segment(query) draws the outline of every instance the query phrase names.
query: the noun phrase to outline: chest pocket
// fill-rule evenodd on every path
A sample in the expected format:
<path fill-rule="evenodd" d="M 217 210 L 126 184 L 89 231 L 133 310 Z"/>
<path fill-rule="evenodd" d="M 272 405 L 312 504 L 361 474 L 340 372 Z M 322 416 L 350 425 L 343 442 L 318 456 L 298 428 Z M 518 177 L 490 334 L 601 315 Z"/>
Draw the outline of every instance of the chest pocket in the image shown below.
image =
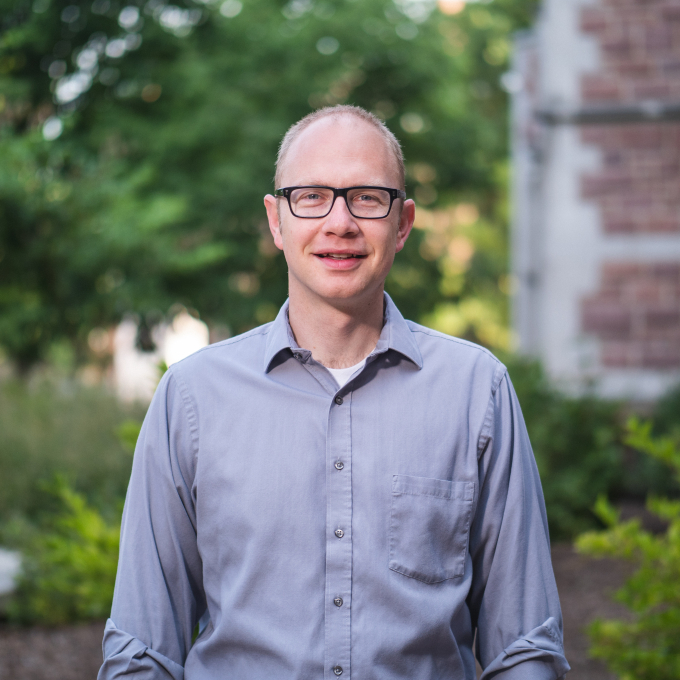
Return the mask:
<path fill-rule="evenodd" d="M 427 583 L 435 583 L 462 576 L 464 572 L 475 487 L 474 482 L 460 482 L 400 475 L 394 475 L 392 485 L 392 499 L 389 544 L 389 569 Z"/>

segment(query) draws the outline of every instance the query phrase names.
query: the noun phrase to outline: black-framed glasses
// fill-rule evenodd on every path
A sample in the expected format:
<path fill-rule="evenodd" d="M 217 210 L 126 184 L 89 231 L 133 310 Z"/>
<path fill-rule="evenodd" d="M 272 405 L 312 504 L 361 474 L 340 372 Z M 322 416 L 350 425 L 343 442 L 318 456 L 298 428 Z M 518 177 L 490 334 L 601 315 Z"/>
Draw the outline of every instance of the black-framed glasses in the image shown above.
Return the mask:
<path fill-rule="evenodd" d="M 393 203 L 397 198 L 406 199 L 405 191 L 391 188 L 371 186 L 360 186 L 343 188 L 309 185 L 311 186 L 295 186 L 276 189 L 274 195 L 278 197 L 286 197 L 291 213 L 298 218 L 323 218 L 330 213 L 337 197 L 343 197 L 349 211 L 354 217 L 364 219 L 383 219 L 389 215 Z"/>

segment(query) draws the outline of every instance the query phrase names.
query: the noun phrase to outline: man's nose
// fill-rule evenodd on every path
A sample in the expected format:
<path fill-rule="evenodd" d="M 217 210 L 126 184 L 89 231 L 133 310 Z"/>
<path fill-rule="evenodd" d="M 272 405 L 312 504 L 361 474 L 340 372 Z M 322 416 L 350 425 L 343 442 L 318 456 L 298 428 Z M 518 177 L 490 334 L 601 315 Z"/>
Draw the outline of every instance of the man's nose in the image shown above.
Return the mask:
<path fill-rule="evenodd" d="M 357 232 L 359 228 L 356 220 L 349 211 L 346 201 L 343 196 L 338 196 L 336 199 L 330 212 L 325 219 L 323 227 L 325 231 L 346 234 L 352 232 Z"/>

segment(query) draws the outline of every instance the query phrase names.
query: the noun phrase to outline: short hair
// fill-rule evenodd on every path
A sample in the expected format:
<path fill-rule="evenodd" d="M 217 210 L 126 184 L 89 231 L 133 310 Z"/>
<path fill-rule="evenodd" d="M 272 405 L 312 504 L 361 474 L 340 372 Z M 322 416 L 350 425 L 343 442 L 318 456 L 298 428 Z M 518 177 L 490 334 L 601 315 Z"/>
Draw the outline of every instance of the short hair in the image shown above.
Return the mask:
<path fill-rule="evenodd" d="M 401 145 L 394 134 L 379 117 L 361 107 L 352 105 L 338 105 L 324 107 L 314 111 L 304 117 L 290 127 L 284 136 L 279 147 L 276 163 L 275 182 L 277 188 L 279 188 L 279 182 L 284 160 L 294 142 L 300 134 L 318 120 L 329 117 L 353 116 L 373 126 L 381 135 L 387 144 L 394 157 L 397 167 L 400 185 L 398 188 L 405 189 L 405 178 L 404 159 Z"/>

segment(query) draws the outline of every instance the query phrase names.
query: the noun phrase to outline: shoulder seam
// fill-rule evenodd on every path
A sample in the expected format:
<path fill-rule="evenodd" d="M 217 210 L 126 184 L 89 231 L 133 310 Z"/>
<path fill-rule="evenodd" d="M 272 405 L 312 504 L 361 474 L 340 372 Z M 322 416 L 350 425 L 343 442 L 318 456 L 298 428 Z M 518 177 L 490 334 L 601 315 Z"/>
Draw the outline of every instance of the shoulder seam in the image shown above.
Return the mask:
<path fill-rule="evenodd" d="M 413 333 L 419 332 L 432 337 L 458 344 L 473 350 L 476 350 L 486 355 L 494 361 L 500 367 L 505 368 L 501 361 L 487 349 L 472 342 L 466 341 L 431 329 L 411 321 L 407 321 L 410 329 Z"/>
<path fill-rule="evenodd" d="M 500 362 L 498 362 L 499 365 L 496 370 L 493 378 L 488 403 L 478 441 L 477 452 L 478 460 L 492 437 L 492 432 L 495 409 L 494 399 L 501 383 L 507 374 L 507 368 Z"/>
<path fill-rule="evenodd" d="M 261 335 L 267 335 L 270 328 L 271 322 L 260 327 L 234 337 L 215 343 L 210 344 L 194 352 L 180 361 L 175 362 L 173 366 L 181 364 L 188 359 L 206 351 L 216 349 L 223 346 L 235 344 L 253 337 Z"/>
<path fill-rule="evenodd" d="M 503 380 L 507 375 L 507 367 L 497 360 L 498 362 L 492 383 L 492 394 L 494 397 L 500 385 Z"/>
<path fill-rule="evenodd" d="M 180 374 L 180 369 L 176 365 L 182 362 L 178 362 L 169 368 L 168 367 L 169 378 L 174 379 L 177 385 L 178 391 L 182 399 L 189 424 L 193 448 L 194 448 L 194 457 L 198 459 L 199 443 L 198 418 L 191 402 L 188 386 Z"/>

